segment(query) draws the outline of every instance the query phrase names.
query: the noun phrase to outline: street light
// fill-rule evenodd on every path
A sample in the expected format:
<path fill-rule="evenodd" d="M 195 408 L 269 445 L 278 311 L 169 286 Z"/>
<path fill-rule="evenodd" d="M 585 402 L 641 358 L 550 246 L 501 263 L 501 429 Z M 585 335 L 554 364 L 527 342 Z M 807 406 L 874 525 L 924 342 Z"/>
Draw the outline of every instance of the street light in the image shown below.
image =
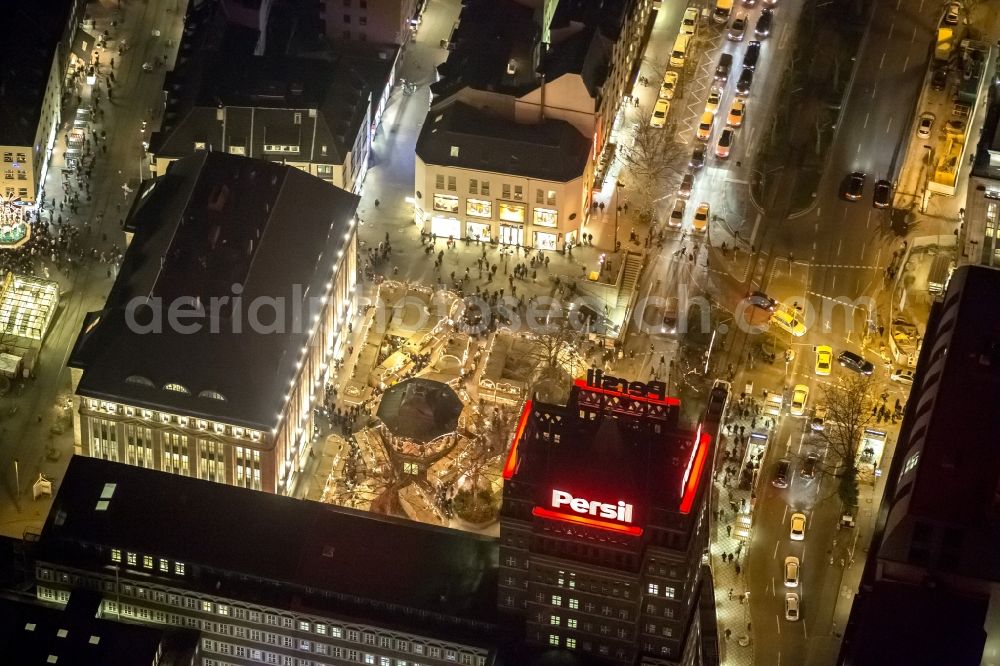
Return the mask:
<path fill-rule="evenodd" d="M 614 238 L 614 244 L 613 251 L 618 252 L 618 231 L 620 204 L 620 192 L 624 185 L 621 181 L 616 180 L 615 195 L 615 215 Z"/>

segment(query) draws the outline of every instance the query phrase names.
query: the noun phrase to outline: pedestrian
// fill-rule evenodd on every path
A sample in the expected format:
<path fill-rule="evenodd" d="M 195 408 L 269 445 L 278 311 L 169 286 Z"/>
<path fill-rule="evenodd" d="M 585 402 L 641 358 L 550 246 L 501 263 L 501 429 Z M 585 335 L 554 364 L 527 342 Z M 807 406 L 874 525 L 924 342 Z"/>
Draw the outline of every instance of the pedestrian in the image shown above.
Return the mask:
<path fill-rule="evenodd" d="M 731 632 L 732 633 L 730 629 L 726 629 L 725 632 L 725 638 L 727 641 L 730 640 L 731 636 Z"/>
<path fill-rule="evenodd" d="M 741 568 L 738 562 L 735 565 L 735 571 L 737 576 L 740 575 L 741 571 Z"/>
<path fill-rule="evenodd" d="M 732 531 L 731 525 L 728 525 L 726 526 L 727 536 L 731 536 L 731 529 Z"/>
<path fill-rule="evenodd" d="M 739 602 L 742 606 L 744 602 L 744 595 L 741 594 L 739 597 Z"/>
<path fill-rule="evenodd" d="M 374 205 L 377 209 L 379 207 L 380 203 L 379 199 L 375 199 L 374 201 Z"/>

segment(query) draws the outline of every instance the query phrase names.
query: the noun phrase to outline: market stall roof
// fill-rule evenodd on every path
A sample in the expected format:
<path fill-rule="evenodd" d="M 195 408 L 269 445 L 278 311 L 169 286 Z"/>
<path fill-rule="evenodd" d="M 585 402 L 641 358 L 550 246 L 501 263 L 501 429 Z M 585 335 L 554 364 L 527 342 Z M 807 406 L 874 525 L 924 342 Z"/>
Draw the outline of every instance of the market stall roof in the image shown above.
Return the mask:
<path fill-rule="evenodd" d="M 445 383 L 421 378 L 411 378 L 388 388 L 382 397 L 377 416 L 393 435 L 426 442 L 455 430 L 464 405 L 453 389 Z"/>

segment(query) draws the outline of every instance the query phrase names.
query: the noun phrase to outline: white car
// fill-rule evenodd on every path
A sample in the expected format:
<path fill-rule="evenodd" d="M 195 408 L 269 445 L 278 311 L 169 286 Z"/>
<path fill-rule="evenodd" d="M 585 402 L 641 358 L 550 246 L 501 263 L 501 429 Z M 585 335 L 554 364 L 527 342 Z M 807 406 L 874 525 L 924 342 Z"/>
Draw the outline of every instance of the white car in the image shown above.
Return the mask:
<path fill-rule="evenodd" d="M 790 592 L 785 594 L 785 619 L 789 621 L 798 621 L 800 616 L 799 613 L 799 594 Z"/>
<path fill-rule="evenodd" d="M 683 225 L 683 220 L 686 207 L 686 201 L 682 199 L 676 199 L 674 207 L 668 219 L 668 225 L 673 228 L 679 228 Z"/>
<path fill-rule="evenodd" d="M 699 13 L 698 7 L 688 7 L 684 13 L 679 33 L 693 35 L 696 31 L 696 29 Z"/>
<path fill-rule="evenodd" d="M 906 369 L 901 369 L 893 372 L 890 376 L 890 380 L 906 385 L 912 385 L 914 378 L 914 374 L 912 370 Z"/>
<path fill-rule="evenodd" d="M 790 413 L 795 416 L 802 416 L 805 410 L 805 406 L 807 402 L 809 393 L 809 388 L 803 384 L 799 384 L 794 387 L 790 407 Z"/>
<path fill-rule="evenodd" d="M 802 513 L 793 513 L 790 522 L 790 540 L 800 541 L 804 540 L 806 525 L 806 516 Z"/>
<path fill-rule="evenodd" d="M 673 99 L 679 76 L 676 71 L 670 70 L 665 73 L 658 95 L 659 98 L 664 99 Z"/>
<path fill-rule="evenodd" d="M 921 115 L 917 131 L 917 136 L 920 138 L 929 138 L 931 134 L 931 130 L 935 120 L 935 114 L 928 112 L 926 112 Z"/>
<path fill-rule="evenodd" d="M 707 100 L 705 108 L 705 112 L 712 113 L 714 116 L 718 111 L 721 100 L 721 91 L 717 89 L 713 89 L 710 93 Z"/>
<path fill-rule="evenodd" d="M 798 587 L 799 581 L 800 561 L 798 557 L 792 556 L 787 556 L 784 561 L 784 586 L 792 588 Z"/>

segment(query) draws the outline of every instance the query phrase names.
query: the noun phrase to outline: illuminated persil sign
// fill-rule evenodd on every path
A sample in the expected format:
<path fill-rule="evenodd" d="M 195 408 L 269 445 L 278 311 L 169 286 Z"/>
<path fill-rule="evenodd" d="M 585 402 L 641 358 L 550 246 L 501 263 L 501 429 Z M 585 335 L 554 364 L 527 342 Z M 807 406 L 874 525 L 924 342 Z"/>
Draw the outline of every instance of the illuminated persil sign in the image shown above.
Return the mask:
<path fill-rule="evenodd" d="M 550 507 L 533 507 L 532 514 L 537 517 L 634 536 L 641 536 L 644 531 L 641 527 L 629 524 L 633 522 L 633 506 L 621 500 L 615 504 L 596 501 L 575 497 L 571 493 L 554 488 L 551 492 Z"/>
<path fill-rule="evenodd" d="M 568 508 L 576 513 L 607 519 L 615 520 L 625 523 L 631 523 L 633 518 L 633 506 L 622 501 L 615 504 L 605 503 L 578 498 L 565 491 L 552 489 L 551 506 L 556 509 Z"/>
<path fill-rule="evenodd" d="M 657 381 L 647 383 L 627 380 L 605 374 L 599 369 L 592 368 L 588 370 L 586 382 L 588 387 L 610 391 L 637 398 L 649 398 L 662 401 L 666 400 L 666 394 L 667 388 L 665 383 Z"/>

